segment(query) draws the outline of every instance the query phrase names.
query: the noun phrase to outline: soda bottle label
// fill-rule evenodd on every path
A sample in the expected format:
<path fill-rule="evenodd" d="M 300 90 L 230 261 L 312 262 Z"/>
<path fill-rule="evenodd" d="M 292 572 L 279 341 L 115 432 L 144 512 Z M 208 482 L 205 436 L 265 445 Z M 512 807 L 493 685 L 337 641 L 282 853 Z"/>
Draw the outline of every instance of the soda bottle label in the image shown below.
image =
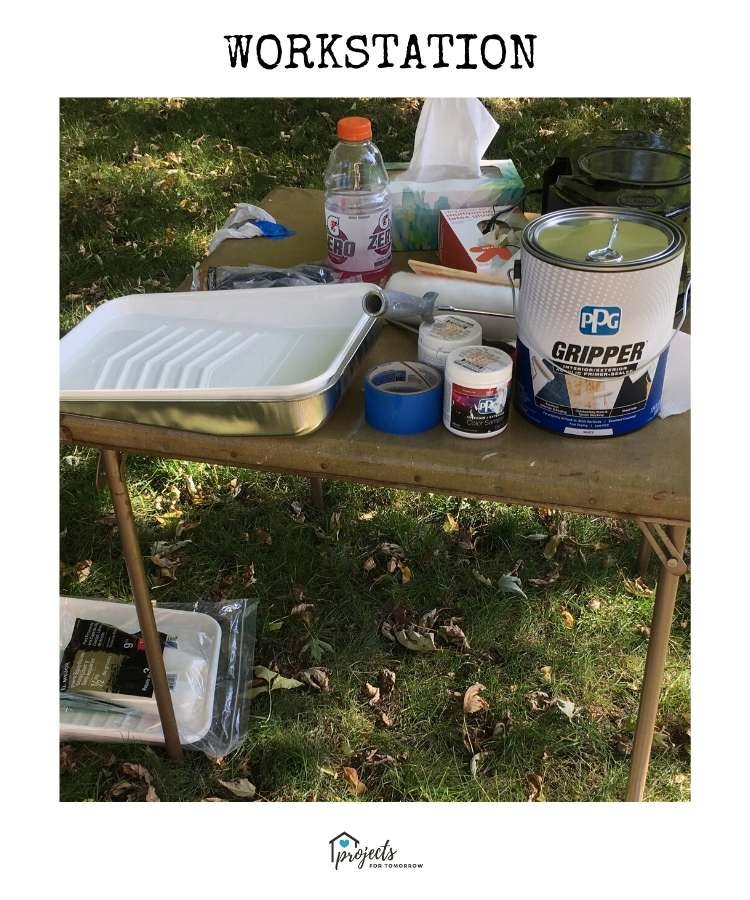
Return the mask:
<path fill-rule="evenodd" d="M 392 252 L 391 223 L 391 208 L 385 208 L 375 215 L 351 216 L 326 206 L 326 223 L 328 258 L 331 266 L 340 271 L 352 274 L 367 275 L 386 268 L 390 265 Z"/>

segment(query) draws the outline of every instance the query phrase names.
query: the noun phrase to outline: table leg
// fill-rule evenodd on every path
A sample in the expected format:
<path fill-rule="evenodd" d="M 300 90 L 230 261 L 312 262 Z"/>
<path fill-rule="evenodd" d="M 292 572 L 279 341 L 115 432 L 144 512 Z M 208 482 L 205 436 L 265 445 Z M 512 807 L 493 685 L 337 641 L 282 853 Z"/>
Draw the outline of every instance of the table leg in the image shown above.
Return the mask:
<path fill-rule="evenodd" d="M 311 500 L 318 510 L 323 511 L 325 508 L 323 494 L 323 478 L 316 476 L 311 476 L 309 479 L 311 496 Z"/>
<path fill-rule="evenodd" d="M 665 564 L 660 564 L 658 580 L 656 588 L 653 614 L 638 716 L 631 758 L 631 765 L 626 797 L 628 801 L 642 801 L 649 764 L 660 693 L 662 685 L 671 627 L 679 581 L 679 576 L 670 571 Z M 668 534 L 677 551 L 682 554 L 686 543 L 687 526 L 669 526 Z"/>
<path fill-rule="evenodd" d="M 638 553 L 637 566 L 637 573 L 641 578 L 645 578 L 648 573 L 648 568 L 653 552 L 650 544 L 644 535 L 642 534 Z"/>
<path fill-rule="evenodd" d="M 115 450 L 102 450 L 102 457 L 108 484 L 111 493 L 125 560 L 152 681 L 154 693 L 163 731 L 168 755 L 175 761 L 182 761 L 182 751 L 171 696 L 169 691 L 162 650 L 159 640 L 148 584 L 133 517 L 132 508 L 124 477 L 120 468 L 120 456 Z"/>

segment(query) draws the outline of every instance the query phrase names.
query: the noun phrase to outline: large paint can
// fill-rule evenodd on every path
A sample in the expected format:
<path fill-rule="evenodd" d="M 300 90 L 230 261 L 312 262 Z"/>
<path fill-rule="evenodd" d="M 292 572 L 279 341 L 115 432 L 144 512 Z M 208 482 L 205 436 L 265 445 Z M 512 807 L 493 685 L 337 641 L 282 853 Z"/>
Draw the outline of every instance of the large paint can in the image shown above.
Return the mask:
<path fill-rule="evenodd" d="M 526 418 L 543 427 L 563 434 L 600 437 L 626 433 L 644 426 L 658 414 L 670 342 L 676 333 L 674 318 L 686 238 L 679 225 L 652 213 L 615 207 L 585 207 L 551 212 L 531 222 L 523 232 L 520 262 L 520 291 L 516 310 L 518 331 L 516 404 Z"/>

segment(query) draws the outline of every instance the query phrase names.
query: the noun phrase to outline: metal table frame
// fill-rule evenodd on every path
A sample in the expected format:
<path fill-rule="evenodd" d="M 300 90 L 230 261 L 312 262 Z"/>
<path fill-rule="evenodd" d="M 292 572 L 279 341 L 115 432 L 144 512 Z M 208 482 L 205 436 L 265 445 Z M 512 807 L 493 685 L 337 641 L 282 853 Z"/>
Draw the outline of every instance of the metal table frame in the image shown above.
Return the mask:
<path fill-rule="evenodd" d="M 123 439 L 124 446 L 105 446 L 96 436 L 97 429 L 112 427 L 126 430 L 133 437 L 142 427 L 151 432 L 170 431 L 149 426 L 136 426 L 63 414 L 61 418 L 61 437 L 63 441 L 100 449 L 102 466 L 112 498 L 122 543 L 124 557 L 154 685 L 154 692 L 163 728 L 167 753 L 175 762 L 182 759 L 182 751 L 158 636 L 147 577 L 137 535 L 123 464 L 123 452 L 132 450 L 135 441 Z M 626 800 L 641 801 L 644 792 L 679 580 L 687 571 L 683 556 L 688 530 L 688 524 L 667 524 L 635 518 L 643 533 L 638 558 L 639 572 L 645 575 L 652 553 L 656 555 L 659 568 L 649 642 L 634 740 Z M 298 471 L 309 476 L 312 501 L 319 506 L 323 505 L 322 478 Z M 166 450 L 155 453 L 151 448 L 137 448 L 136 452 L 168 458 L 178 458 Z M 204 454 L 191 457 L 207 463 L 227 464 L 227 460 Z M 252 460 L 235 460 L 235 465 L 253 468 Z M 413 484 L 393 484 L 396 488 L 421 489 Z M 90 435 L 87 439 L 81 439 L 81 426 Z M 326 477 L 337 477 L 334 472 Z"/>

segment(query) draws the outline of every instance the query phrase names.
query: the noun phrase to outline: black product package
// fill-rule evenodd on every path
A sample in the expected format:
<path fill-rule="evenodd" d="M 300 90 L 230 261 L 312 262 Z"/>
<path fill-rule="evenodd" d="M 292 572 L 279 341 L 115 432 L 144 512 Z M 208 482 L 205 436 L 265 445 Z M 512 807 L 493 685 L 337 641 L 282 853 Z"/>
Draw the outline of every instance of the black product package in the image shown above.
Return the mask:
<path fill-rule="evenodd" d="M 60 667 L 60 691 L 95 691 L 125 694 L 148 698 L 153 695 L 153 686 L 146 656 L 144 643 L 140 633 L 130 634 L 107 624 L 85 619 L 76 619 L 71 638 L 64 652 Z M 158 632 L 162 651 L 167 641 L 167 635 Z"/>

